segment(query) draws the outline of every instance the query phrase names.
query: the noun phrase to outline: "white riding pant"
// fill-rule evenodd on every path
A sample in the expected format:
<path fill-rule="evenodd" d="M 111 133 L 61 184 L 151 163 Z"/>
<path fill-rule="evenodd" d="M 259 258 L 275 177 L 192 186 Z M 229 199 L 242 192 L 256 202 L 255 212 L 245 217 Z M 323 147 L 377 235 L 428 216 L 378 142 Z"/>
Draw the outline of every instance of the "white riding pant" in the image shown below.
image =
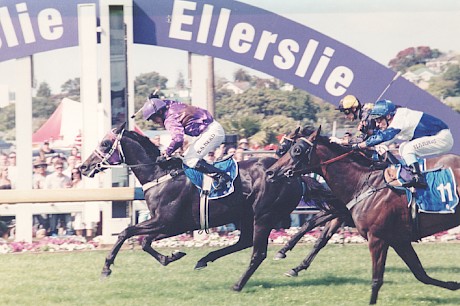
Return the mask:
<path fill-rule="evenodd" d="M 220 144 L 224 142 L 225 138 L 225 132 L 222 126 L 218 122 L 214 121 L 202 132 L 202 134 L 197 137 L 195 141 L 191 143 L 187 150 L 185 151 L 183 159 L 183 163 L 189 167 L 194 168 L 200 159 L 202 159 L 210 152 L 216 149 Z"/>
<path fill-rule="evenodd" d="M 449 129 L 444 129 L 439 132 L 435 135 L 431 136 L 427 136 L 411 140 L 412 141 L 405 142 L 400 145 L 399 152 L 402 158 L 403 158 L 407 165 L 410 165 L 417 161 L 417 157 L 422 157 L 432 155 L 444 154 L 451 150 L 453 143 L 453 137 Z"/>

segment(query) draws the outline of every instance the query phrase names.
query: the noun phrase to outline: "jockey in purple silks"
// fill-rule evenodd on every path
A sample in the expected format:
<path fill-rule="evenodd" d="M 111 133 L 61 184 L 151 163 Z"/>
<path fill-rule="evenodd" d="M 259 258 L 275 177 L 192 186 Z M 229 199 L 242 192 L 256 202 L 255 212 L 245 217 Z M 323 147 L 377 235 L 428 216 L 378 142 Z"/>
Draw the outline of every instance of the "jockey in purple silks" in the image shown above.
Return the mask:
<path fill-rule="evenodd" d="M 145 103 L 142 109 L 144 120 L 150 120 L 164 127 L 170 132 L 172 140 L 165 152 L 166 157 L 170 157 L 176 150 L 182 147 L 185 135 L 196 137 L 195 141 L 189 145 L 184 154 L 183 159 L 183 163 L 187 166 L 195 169 L 208 175 L 217 181 L 216 189 L 226 184 L 232 179 L 229 175 L 223 171 L 206 162 L 203 158 L 210 152 L 215 150 L 225 139 L 225 132 L 223 128 L 212 116 L 207 110 L 203 109 L 176 101 L 160 99 L 154 96 L 150 96 Z M 165 157 L 159 157 L 158 162 L 164 161 Z"/>

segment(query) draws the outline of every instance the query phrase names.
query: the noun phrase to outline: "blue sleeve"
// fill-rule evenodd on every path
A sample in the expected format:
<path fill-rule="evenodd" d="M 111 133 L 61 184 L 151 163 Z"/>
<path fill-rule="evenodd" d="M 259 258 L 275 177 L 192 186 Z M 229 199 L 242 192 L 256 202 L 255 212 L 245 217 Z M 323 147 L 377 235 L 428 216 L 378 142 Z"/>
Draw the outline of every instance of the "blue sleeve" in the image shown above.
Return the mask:
<path fill-rule="evenodd" d="M 376 145 L 380 144 L 380 143 L 388 141 L 394 138 L 401 130 L 402 129 L 388 128 L 387 129 L 382 131 L 380 130 L 375 131 L 373 135 L 368 138 L 365 142 L 366 142 L 366 146 L 370 147 Z"/>

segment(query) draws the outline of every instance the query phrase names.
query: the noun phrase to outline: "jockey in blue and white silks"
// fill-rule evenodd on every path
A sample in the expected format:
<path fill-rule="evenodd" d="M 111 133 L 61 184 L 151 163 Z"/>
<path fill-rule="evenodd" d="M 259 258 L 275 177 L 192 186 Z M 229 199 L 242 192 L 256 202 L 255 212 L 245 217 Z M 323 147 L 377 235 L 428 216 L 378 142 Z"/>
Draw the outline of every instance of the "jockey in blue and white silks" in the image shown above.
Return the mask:
<path fill-rule="evenodd" d="M 413 178 L 420 181 L 409 185 L 420 185 L 417 187 L 425 187 L 423 178 L 420 174 L 420 170 L 417 161 L 417 157 L 442 154 L 450 151 L 453 145 L 453 137 L 447 125 L 441 120 L 433 116 L 422 112 L 401 107 L 398 107 L 388 100 L 377 101 L 370 115 L 375 119 L 378 130 L 364 142 L 357 144 L 359 148 L 371 147 L 381 143 L 396 140 L 403 141 L 400 145 L 399 152 L 406 164 L 411 166 L 416 176 Z"/>

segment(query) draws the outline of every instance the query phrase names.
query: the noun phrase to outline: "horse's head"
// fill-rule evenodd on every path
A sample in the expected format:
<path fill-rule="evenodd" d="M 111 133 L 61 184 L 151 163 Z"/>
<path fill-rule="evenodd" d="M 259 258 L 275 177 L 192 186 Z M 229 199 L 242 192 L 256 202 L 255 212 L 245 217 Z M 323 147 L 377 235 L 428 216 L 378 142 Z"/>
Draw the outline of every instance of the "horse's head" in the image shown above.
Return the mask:
<path fill-rule="evenodd" d="M 268 181 L 273 182 L 281 178 L 290 177 L 297 175 L 304 174 L 307 170 L 311 160 L 311 156 L 316 146 L 316 140 L 321 131 L 321 126 L 317 130 L 306 136 L 307 133 L 305 129 L 301 133 L 297 133 L 298 137 L 288 150 L 289 154 L 285 154 L 274 164 L 266 171 Z"/>
<path fill-rule="evenodd" d="M 124 159 L 121 147 L 121 138 L 125 129 L 126 122 L 123 124 L 107 133 L 103 139 L 98 145 L 94 151 L 85 161 L 80 167 L 81 173 L 89 177 L 92 177 L 99 172 L 103 171 L 108 168 L 108 166 L 120 164 L 120 163 L 124 162 Z"/>

